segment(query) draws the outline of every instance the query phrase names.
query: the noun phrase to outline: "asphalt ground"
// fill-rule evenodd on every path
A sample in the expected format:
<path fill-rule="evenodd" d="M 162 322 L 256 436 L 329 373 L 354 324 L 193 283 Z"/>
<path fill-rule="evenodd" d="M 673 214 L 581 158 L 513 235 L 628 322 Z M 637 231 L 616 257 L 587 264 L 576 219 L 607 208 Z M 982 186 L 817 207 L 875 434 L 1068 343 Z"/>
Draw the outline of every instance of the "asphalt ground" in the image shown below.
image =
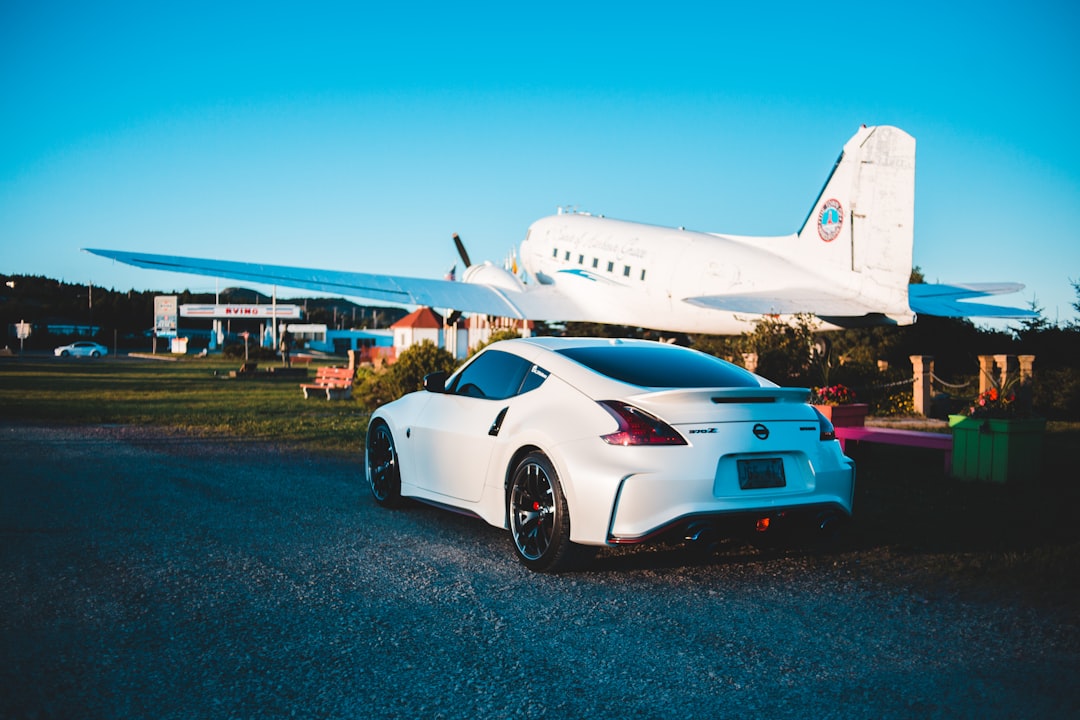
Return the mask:
<path fill-rule="evenodd" d="M 705 561 L 669 546 L 603 552 L 587 570 L 556 576 L 532 574 L 513 560 L 507 534 L 472 519 L 421 506 L 391 512 L 374 505 L 363 483 L 360 458 L 306 456 L 269 443 L 228 438 L 213 441 L 124 426 L 45 427 L 0 422 L 0 718 L 555 718 L 1060 718 L 1080 716 L 1080 634 L 1073 613 L 1006 598 L 937 591 L 865 567 L 872 557 L 736 549 Z"/>

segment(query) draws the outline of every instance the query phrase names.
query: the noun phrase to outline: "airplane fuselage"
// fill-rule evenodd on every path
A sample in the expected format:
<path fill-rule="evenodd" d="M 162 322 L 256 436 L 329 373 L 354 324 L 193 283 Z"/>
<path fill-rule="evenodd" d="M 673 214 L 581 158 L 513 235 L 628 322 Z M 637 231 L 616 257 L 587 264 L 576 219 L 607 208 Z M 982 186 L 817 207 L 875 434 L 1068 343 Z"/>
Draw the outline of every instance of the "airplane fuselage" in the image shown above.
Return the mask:
<path fill-rule="evenodd" d="M 578 214 L 562 214 L 540 219 L 531 226 L 519 252 L 522 265 L 533 283 L 555 287 L 578 307 L 592 307 L 610 323 L 691 333 L 734 334 L 752 330 L 760 315 L 755 313 L 724 312 L 692 302 L 694 298 L 714 295 L 719 287 L 732 294 L 755 293 L 829 281 L 769 250 L 769 246 L 780 247 L 798 242 L 795 236 L 776 238 L 738 238 L 642 224 Z"/>

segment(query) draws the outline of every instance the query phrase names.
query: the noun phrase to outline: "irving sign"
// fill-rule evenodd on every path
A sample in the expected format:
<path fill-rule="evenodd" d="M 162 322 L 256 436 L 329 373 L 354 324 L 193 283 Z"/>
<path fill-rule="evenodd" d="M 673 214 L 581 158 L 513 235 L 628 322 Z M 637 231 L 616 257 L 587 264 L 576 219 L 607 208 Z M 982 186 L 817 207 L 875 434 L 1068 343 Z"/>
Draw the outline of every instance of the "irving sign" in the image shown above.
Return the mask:
<path fill-rule="evenodd" d="M 177 296 L 155 296 L 155 309 L 154 313 L 155 317 L 154 332 L 156 337 L 176 337 L 177 323 Z"/>
<path fill-rule="evenodd" d="M 301 318 L 301 307 L 296 305 L 208 305 L 186 304 L 180 306 L 180 316 L 188 318 L 229 319 L 237 318 L 254 319 L 278 319 L 297 320 Z"/>

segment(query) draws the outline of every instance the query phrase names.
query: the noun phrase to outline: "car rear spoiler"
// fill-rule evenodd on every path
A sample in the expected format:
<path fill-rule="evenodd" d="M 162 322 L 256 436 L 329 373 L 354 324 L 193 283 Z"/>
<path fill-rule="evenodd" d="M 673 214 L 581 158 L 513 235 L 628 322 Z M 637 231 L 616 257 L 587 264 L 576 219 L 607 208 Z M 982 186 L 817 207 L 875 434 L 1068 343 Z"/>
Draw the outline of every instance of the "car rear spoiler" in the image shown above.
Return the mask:
<path fill-rule="evenodd" d="M 653 391 L 632 396 L 631 401 L 642 402 L 652 405 L 663 405 L 679 403 L 696 403 L 711 402 L 715 404 L 738 404 L 807 403 L 810 398 L 810 390 L 806 388 L 761 387 L 739 388 L 721 387 L 717 388 L 685 388 Z"/>

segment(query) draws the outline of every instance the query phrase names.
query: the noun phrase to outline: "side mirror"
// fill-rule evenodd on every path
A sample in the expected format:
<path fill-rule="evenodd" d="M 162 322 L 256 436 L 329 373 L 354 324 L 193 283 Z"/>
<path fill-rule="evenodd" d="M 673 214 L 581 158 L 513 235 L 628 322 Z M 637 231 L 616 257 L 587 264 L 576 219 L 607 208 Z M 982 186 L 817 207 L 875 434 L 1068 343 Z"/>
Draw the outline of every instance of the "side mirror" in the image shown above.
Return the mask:
<path fill-rule="evenodd" d="M 437 393 L 445 393 L 445 383 L 450 373 L 440 371 L 428 374 L 424 377 L 423 386 L 426 391 Z"/>

